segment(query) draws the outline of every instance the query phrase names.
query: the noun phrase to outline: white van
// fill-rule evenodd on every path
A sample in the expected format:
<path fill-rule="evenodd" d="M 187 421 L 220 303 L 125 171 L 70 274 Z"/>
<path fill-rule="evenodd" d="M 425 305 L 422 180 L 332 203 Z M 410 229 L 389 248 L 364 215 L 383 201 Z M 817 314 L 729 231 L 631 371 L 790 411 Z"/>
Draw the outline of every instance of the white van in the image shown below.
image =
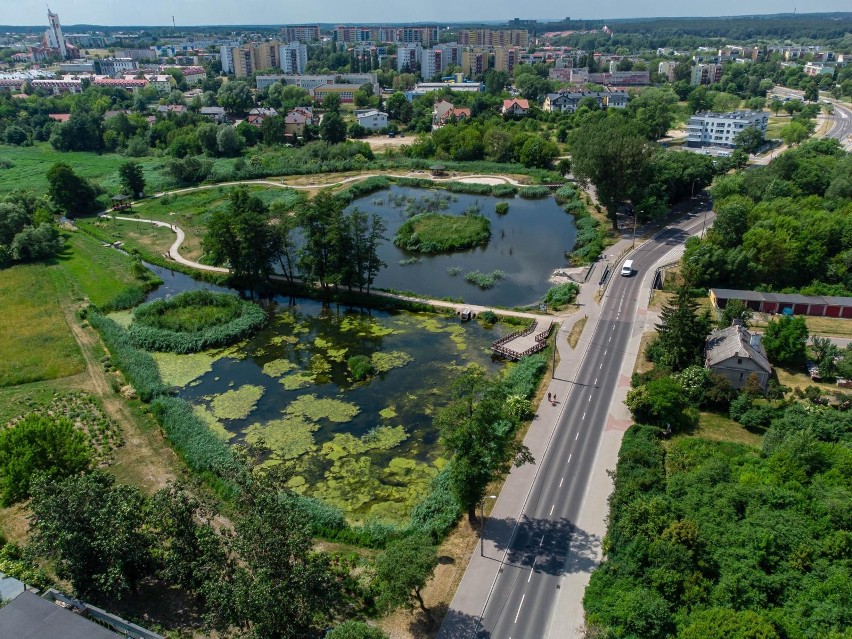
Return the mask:
<path fill-rule="evenodd" d="M 621 271 L 621 276 L 630 277 L 633 273 L 633 260 L 628 260 L 624 262 Z"/>

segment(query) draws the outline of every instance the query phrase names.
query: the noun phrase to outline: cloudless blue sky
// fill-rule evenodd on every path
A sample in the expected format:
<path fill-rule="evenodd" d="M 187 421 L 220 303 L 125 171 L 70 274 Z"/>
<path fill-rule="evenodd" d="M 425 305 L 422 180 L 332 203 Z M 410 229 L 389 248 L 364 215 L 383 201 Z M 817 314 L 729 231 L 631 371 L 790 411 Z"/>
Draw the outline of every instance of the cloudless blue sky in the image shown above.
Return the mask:
<path fill-rule="evenodd" d="M 665 16 L 717 16 L 793 12 L 852 11 L 850 0 L 720 0 L 699 3 L 680 0 L 602 0 L 592 3 L 569 3 L 562 0 L 481 0 L 477 2 L 442 3 L 406 0 L 149 0 L 54 0 L 50 6 L 64 24 L 133 25 L 169 25 L 174 15 L 177 25 L 235 24 L 360 23 L 429 21 L 434 23 L 519 18 L 553 19 L 566 17 L 594 19 Z M 45 4 L 32 0 L 0 0 L 0 25 L 47 25 Z"/>

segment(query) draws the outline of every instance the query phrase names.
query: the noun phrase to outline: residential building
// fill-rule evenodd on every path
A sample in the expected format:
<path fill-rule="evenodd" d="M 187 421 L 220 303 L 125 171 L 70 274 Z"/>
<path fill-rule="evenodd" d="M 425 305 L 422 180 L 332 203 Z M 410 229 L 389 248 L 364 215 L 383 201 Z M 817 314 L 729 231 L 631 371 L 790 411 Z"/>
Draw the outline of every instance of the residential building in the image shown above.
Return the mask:
<path fill-rule="evenodd" d="M 829 75 L 833 75 L 835 70 L 834 64 L 828 64 L 816 62 L 807 62 L 803 70 L 805 74 L 810 76 Z"/>
<path fill-rule="evenodd" d="M 658 68 L 658 73 L 662 76 L 666 78 L 670 82 L 674 82 L 675 78 L 675 69 L 678 63 L 675 61 L 664 61 L 659 63 Z"/>
<path fill-rule="evenodd" d="M 761 111 L 736 111 L 727 113 L 720 113 L 706 112 L 693 115 L 687 123 L 687 147 L 698 147 L 706 145 L 719 146 L 730 148 L 736 148 L 736 138 L 745 128 L 754 127 L 765 133 L 768 122 L 768 113 Z"/>
<path fill-rule="evenodd" d="M 771 373 L 771 368 L 759 336 L 751 333 L 738 323 L 729 327 L 713 331 L 706 339 L 705 348 L 705 367 L 728 380 L 733 389 L 743 389 L 752 375 L 756 376 L 761 388 L 765 390 Z"/>
<path fill-rule="evenodd" d="M 341 84 L 333 83 L 331 84 L 324 84 L 316 87 L 309 91 L 316 102 L 321 102 L 328 94 L 335 94 L 339 96 L 341 103 L 346 104 L 353 103 L 355 93 L 363 86 L 359 84 Z"/>
<path fill-rule="evenodd" d="M 280 44 L 277 40 L 267 42 L 251 43 L 241 47 L 228 47 L 223 45 L 220 49 L 220 57 L 223 72 L 232 73 L 237 77 L 247 77 L 258 71 L 280 68 L 279 59 L 279 52 Z"/>
<path fill-rule="evenodd" d="M 527 30 L 523 29 L 461 29 L 458 34 L 458 42 L 463 45 L 470 46 L 474 46 L 478 45 L 491 47 L 502 46 L 512 46 L 516 47 L 527 48 L 529 44 L 529 34 Z"/>
<path fill-rule="evenodd" d="M 412 43 L 410 44 L 400 45 L 397 50 L 397 71 L 401 73 L 405 72 L 414 73 L 420 68 L 423 51 L 421 43 Z"/>
<path fill-rule="evenodd" d="M 488 49 L 483 47 L 465 47 L 462 51 L 461 67 L 464 74 L 469 77 L 482 75 L 489 67 L 490 53 Z"/>
<path fill-rule="evenodd" d="M 137 78 L 133 76 L 126 76 L 128 77 L 118 78 L 97 77 L 91 82 L 95 86 L 99 86 L 121 88 L 131 92 L 135 92 L 148 86 L 149 80 L 142 78 Z M 166 76 L 173 80 L 171 76 Z"/>
<path fill-rule="evenodd" d="M 285 26 L 281 28 L 282 39 L 286 42 L 312 42 L 321 40 L 320 29 L 318 25 L 299 25 L 297 26 Z"/>
<path fill-rule="evenodd" d="M 227 122 L 227 118 L 226 113 L 223 107 L 213 106 L 208 106 L 200 108 L 199 114 L 210 119 L 219 124 Z"/>
<path fill-rule="evenodd" d="M 528 100 L 524 99 L 515 98 L 509 99 L 503 101 L 501 112 L 504 117 L 522 117 L 527 115 L 530 109 Z"/>
<path fill-rule="evenodd" d="M 586 91 L 562 91 L 546 95 L 542 109 L 546 112 L 565 112 L 572 113 L 577 110 L 584 99 L 590 99 L 596 102 L 597 106 L 602 109 L 611 108 L 626 108 L 629 98 L 628 94 L 623 91 L 604 91 L 600 92 Z"/>
<path fill-rule="evenodd" d="M 355 110 L 355 116 L 359 125 L 371 131 L 376 131 L 387 128 L 388 124 L 388 114 L 374 109 L 367 109 L 363 110 Z"/>
<path fill-rule="evenodd" d="M 424 47 L 428 47 L 439 43 L 438 26 L 428 26 L 426 27 L 404 27 L 399 30 L 398 42 L 409 44 L 414 43 L 419 43 Z"/>
<path fill-rule="evenodd" d="M 425 48 L 439 43 L 438 26 L 409 27 L 377 26 L 352 26 L 340 25 L 333 30 L 333 38 L 334 42 L 348 43 L 370 42 L 379 43 L 402 43 L 406 44 L 419 43 Z"/>
<path fill-rule="evenodd" d="M 288 112 L 285 118 L 285 136 L 289 136 L 293 137 L 300 136 L 304 134 L 305 127 L 313 125 L 314 121 L 313 111 L 311 107 L 298 107 Z"/>
<path fill-rule="evenodd" d="M 433 127 L 439 128 L 451 121 L 462 121 L 471 117 L 471 110 L 468 108 L 462 108 L 456 107 L 451 103 L 445 100 L 440 100 L 434 105 L 433 112 Z"/>
<path fill-rule="evenodd" d="M 590 73 L 587 68 L 571 68 L 569 76 L 569 82 L 576 84 L 600 84 L 608 86 L 644 86 L 650 83 L 650 71 L 621 71 L 597 73 Z"/>
<path fill-rule="evenodd" d="M 137 61 L 148 60 L 155 60 L 158 56 L 156 48 L 135 48 L 131 49 L 124 49 L 116 50 L 113 57 L 122 58 L 130 58 Z"/>
<path fill-rule="evenodd" d="M 501 46 L 494 48 L 494 70 L 507 72 L 512 77 L 516 65 L 518 64 L 520 51 L 517 47 L 505 47 Z"/>
<path fill-rule="evenodd" d="M 427 49 L 422 52 L 421 65 L 421 76 L 427 80 L 441 74 L 451 65 L 461 65 L 462 61 L 462 46 L 458 44 L 453 43 L 435 46 L 431 49 Z"/>
<path fill-rule="evenodd" d="M 220 45 L 220 59 L 222 71 L 224 73 L 233 73 L 233 52 L 234 48 L 229 45 Z"/>
<path fill-rule="evenodd" d="M 167 74 L 145 74 L 145 79 L 153 86 L 157 89 L 158 93 L 168 93 L 176 87 L 176 82 L 174 76 Z M 132 77 L 125 76 L 125 80 L 134 78 Z"/>
<path fill-rule="evenodd" d="M 160 114 L 164 115 L 175 114 L 179 115 L 187 112 L 187 107 L 182 104 L 168 104 L 164 105 L 158 105 L 156 111 Z M 103 117 L 106 121 L 108 118 L 106 112 Z M 119 112 L 115 112 L 116 115 Z"/>
<path fill-rule="evenodd" d="M 280 68 L 287 74 L 303 74 L 308 61 L 307 46 L 297 41 L 294 41 L 280 46 L 279 51 Z"/>
<path fill-rule="evenodd" d="M 245 121 L 252 126 L 260 127 L 266 118 L 277 116 L 278 114 L 277 110 L 273 108 L 261 107 L 255 107 L 250 110 L 247 115 Z"/>
<path fill-rule="evenodd" d="M 91 60 L 82 59 L 80 60 L 76 60 L 59 64 L 59 71 L 63 74 L 77 74 L 84 73 L 93 74 L 96 72 L 95 67 L 95 62 Z"/>
<path fill-rule="evenodd" d="M 30 85 L 33 90 L 42 90 L 57 95 L 65 93 L 82 93 L 82 80 L 78 77 L 67 76 L 61 80 L 51 79 L 36 79 L 30 81 Z"/>
<path fill-rule="evenodd" d="M 692 86 L 714 84 L 720 82 L 723 70 L 722 65 L 718 64 L 698 64 L 692 68 L 690 81 Z"/>

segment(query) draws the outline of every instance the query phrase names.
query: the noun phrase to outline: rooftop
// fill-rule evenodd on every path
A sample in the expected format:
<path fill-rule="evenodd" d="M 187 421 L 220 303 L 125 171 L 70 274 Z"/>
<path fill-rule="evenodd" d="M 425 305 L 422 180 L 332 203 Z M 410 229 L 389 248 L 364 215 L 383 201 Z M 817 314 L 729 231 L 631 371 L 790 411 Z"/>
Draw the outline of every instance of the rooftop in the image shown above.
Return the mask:
<path fill-rule="evenodd" d="M 767 372 L 771 372 L 771 368 L 762 346 L 758 335 L 753 335 L 741 325 L 734 325 L 726 328 L 713 331 L 708 337 L 705 344 L 705 354 L 707 366 L 712 366 L 734 357 L 747 358 L 752 360 Z"/>
<path fill-rule="evenodd" d="M 32 593 L 24 591 L 0 609 L 0 636 L 18 639 L 118 639 L 118 635 L 72 612 L 50 602 Z"/>

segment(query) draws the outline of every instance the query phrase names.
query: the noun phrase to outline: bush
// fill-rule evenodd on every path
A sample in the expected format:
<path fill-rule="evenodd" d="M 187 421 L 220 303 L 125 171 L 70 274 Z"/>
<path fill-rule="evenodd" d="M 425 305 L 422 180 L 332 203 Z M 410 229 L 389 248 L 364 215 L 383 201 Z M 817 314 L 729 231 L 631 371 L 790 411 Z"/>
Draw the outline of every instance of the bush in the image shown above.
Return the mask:
<path fill-rule="evenodd" d="M 413 531 L 430 535 L 436 541 L 442 539 L 451 531 L 462 511 L 461 505 L 451 487 L 449 466 L 446 466 L 432 481 L 429 492 L 412 510 L 409 527 Z"/>
<path fill-rule="evenodd" d="M 487 310 L 479 314 L 479 318 L 483 323 L 491 325 L 495 324 L 498 320 L 497 315 L 493 311 Z"/>
<path fill-rule="evenodd" d="M 373 374 L 374 368 L 370 359 L 370 358 L 364 355 L 356 355 L 348 359 L 348 367 L 355 381 L 360 381 L 368 377 Z"/>
<path fill-rule="evenodd" d="M 508 213 L 509 209 L 509 204 L 504 202 L 496 204 L 495 208 L 495 212 L 499 215 L 504 215 Z"/>
<path fill-rule="evenodd" d="M 547 197 L 550 193 L 550 189 L 545 186 L 527 186 L 520 189 L 519 193 L 522 198 L 533 199 L 539 199 Z"/>
<path fill-rule="evenodd" d="M 563 184 L 555 193 L 555 197 L 559 200 L 577 200 L 577 192 L 576 188 L 571 184 Z"/>
<path fill-rule="evenodd" d="M 466 274 L 465 279 L 466 281 L 475 285 L 482 289 L 489 289 L 496 285 L 501 280 L 505 278 L 506 274 L 500 270 L 495 270 L 489 273 L 483 273 L 477 270 L 475 270 Z"/>
<path fill-rule="evenodd" d="M 509 184 L 497 184 L 492 186 L 491 190 L 491 194 L 496 197 L 513 197 L 518 191 L 517 187 L 513 185 Z"/>
<path fill-rule="evenodd" d="M 574 301 L 579 291 L 578 285 L 572 282 L 559 284 L 550 288 L 544 296 L 542 302 L 554 309 L 558 309 Z"/>
<path fill-rule="evenodd" d="M 215 435 L 206 423 L 197 415 L 186 401 L 173 397 L 159 397 L 152 402 L 152 411 L 165 431 L 171 443 L 190 468 L 199 472 L 210 472 L 218 474 L 233 461 L 230 448 L 227 443 Z"/>
<path fill-rule="evenodd" d="M 407 250 L 428 253 L 446 252 L 486 244 L 490 237 L 490 221 L 482 215 L 465 214 L 460 216 L 435 213 L 426 213 L 413 216 L 400 226 L 394 238 L 394 245 Z"/>
<path fill-rule="evenodd" d="M 222 347 L 244 338 L 265 325 L 267 318 L 265 311 L 258 305 L 229 294 L 214 293 L 206 290 L 199 290 L 182 293 L 169 300 L 157 300 L 139 307 L 133 314 L 133 322 L 129 330 L 130 338 L 135 346 L 146 350 L 175 352 L 182 354 L 196 352 L 209 348 Z"/>
<path fill-rule="evenodd" d="M 431 188 L 435 186 L 435 182 L 431 179 L 419 178 L 394 177 L 390 179 L 396 184 L 400 186 L 420 188 Z"/>
<path fill-rule="evenodd" d="M 386 176 L 372 176 L 362 181 L 357 182 L 345 189 L 337 193 L 335 196 L 345 201 L 349 202 L 357 198 L 389 187 L 391 182 Z"/>
<path fill-rule="evenodd" d="M 107 318 L 93 308 L 88 314 L 88 319 L 91 324 L 100 334 L 111 355 L 115 365 L 124 375 L 135 389 L 140 399 L 145 402 L 149 402 L 154 398 L 166 392 L 168 388 L 163 382 L 160 376 L 158 367 L 149 353 L 136 349 L 133 345 L 129 333 L 113 321 Z"/>
<path fill-rule="evenodd" d="M 52 481 L 86 470 L 90 466 L 91 450 L 82 432 L 76 429 L 70 420 L 64 417 L 54 419 L 31 413 L 10 427 L 0 431 L 0 502 L 5 507 L 29 497 L 31 479 L 38 474 L 44 475 Z"/>
<path fill-rule="evenodd" d="M 492 195 L 492 185 L 462 182 L 444 182 L 443 186 L 447 191 L 465 194 L 484 195 Z"/>
<path fill-rule="evenodd" d="M 118 310 L 123 310 L 135 307 L 143 302 L 146 296 L 148 291 L 145 287 L 133 285 L 125 289 L 109 302 L 100 308 L 101 312 L 108 313 Z"/>
<path fill-rule="evenodd" d="M 326 639 L 387 639 L 387 635 L 379 628 L 371 626 L 363 622 L 355 620 L 349 620 L 331 629 L 325 636 Z"/>
<path fill-rule="evenodd" d="M 519 395 L 528 399 L 535 394 L 542 376 L 547 369 L 548 355 L 544 353 L 538 353 L 523 358 L 509 368 L 504 377 L 504 381 L 509 395 Z"/>

